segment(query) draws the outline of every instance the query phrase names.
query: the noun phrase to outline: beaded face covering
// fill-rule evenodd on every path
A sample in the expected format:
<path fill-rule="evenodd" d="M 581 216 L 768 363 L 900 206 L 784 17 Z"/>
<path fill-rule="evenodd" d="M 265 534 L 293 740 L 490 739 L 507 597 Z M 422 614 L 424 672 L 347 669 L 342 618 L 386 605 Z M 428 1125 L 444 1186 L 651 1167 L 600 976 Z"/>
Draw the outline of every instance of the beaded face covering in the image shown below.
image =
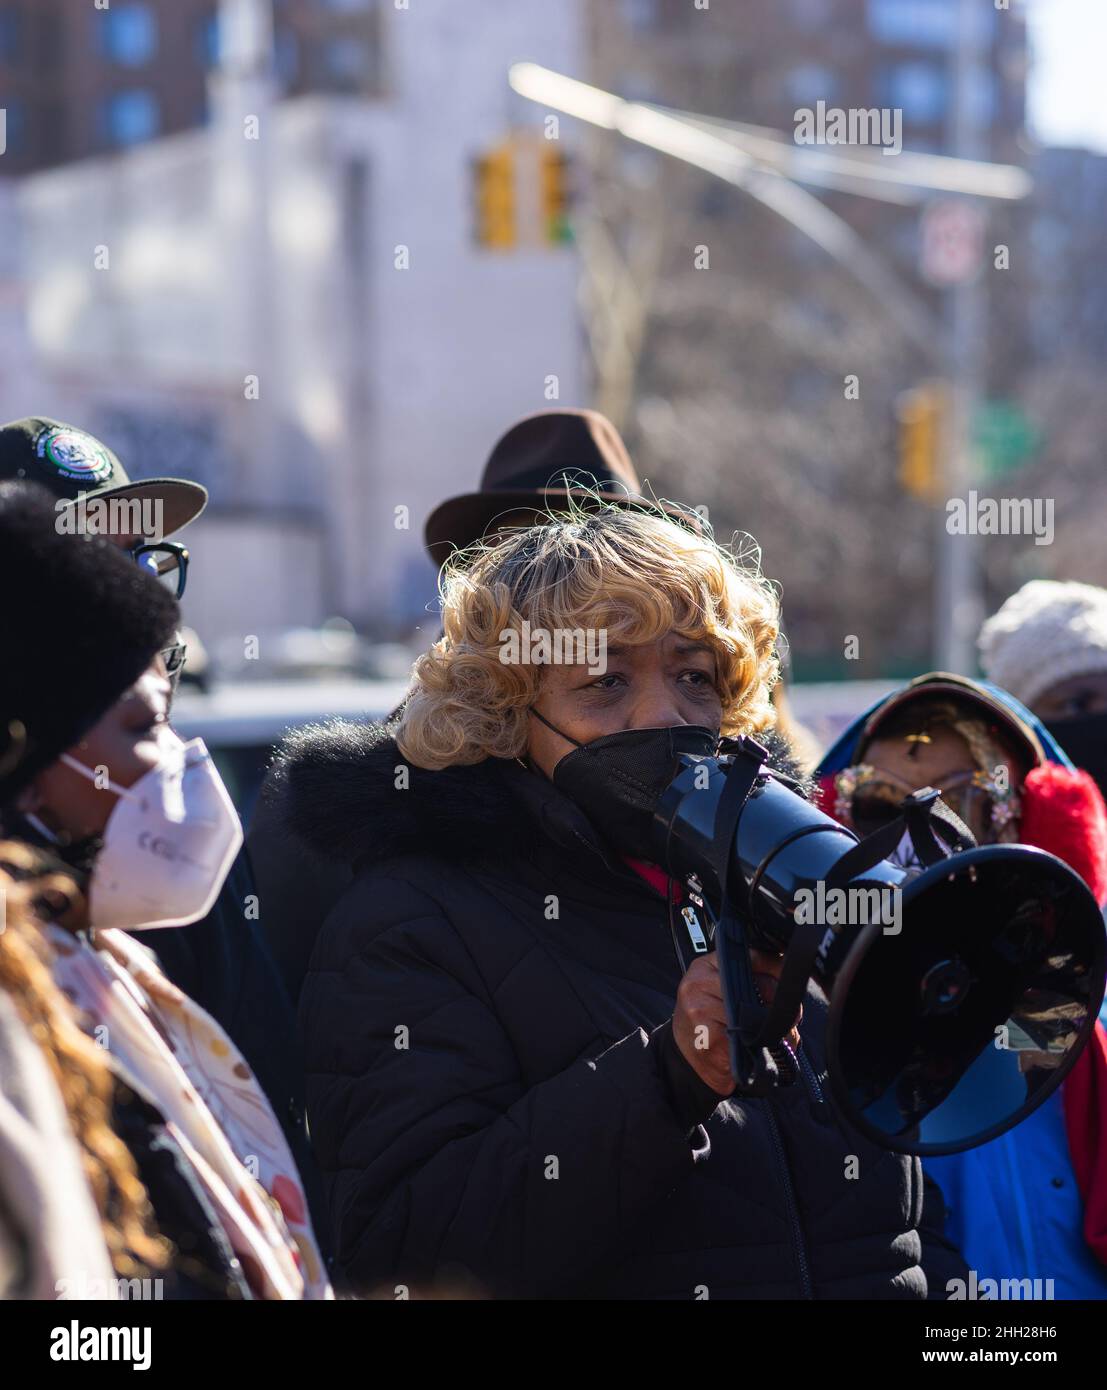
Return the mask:
<path fill-rule="evenodd" d="M 986 843 L 1009 842 L 1017 840 L 1020 799 L 1011 784 L 1012 771 L 1002 747 L 982 720 L 967 718 L 929 720 L 928 728 L 947 727 L 964 739 L 977 766 L 936 782 L 944 800 Z M 841 770 L 835 777 L 835 818 L 863 836 L 894 819 L 905 796 L 918 789 L 918 785 L 866 762 L 861 762 Z M 905 743 L 917 744 L 931 741 L 925 729 L 905 735 Z"/>

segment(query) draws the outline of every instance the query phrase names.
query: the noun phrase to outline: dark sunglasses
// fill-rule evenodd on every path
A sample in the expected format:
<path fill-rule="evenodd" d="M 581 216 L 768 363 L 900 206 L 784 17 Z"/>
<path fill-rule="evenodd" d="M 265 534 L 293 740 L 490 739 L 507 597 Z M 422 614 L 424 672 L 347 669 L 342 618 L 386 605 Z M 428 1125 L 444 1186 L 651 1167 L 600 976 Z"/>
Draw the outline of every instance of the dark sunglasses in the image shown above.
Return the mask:
<path fill-rule="evenodd" d="M 185 643 L 178 642 L 162 650 L 160 654 L 170 682 L 172 692 L 175 694 L 179 686 L 187 658 L 187 647 Z"/>
<path fill-rule="evenodd" d="M 182 597 L 186 586 L 189 555 L 187 548 L 176 542 L 139 542 L 129 548 L 129 553 L 139 567 L 151 575 L 178 600 Z"/>
<path fill-rule="evenodd" d="M 865 764 L 859 764 L 838 774 L 838 813 L 845 811 L 854 830 L 861 836 L 869 835 L 897 818 L 901 811 L 903 798 L 914 789 L 903 779 Z M 979 840 L 990 839 L 1019 814 L 1019 801 L 1010 790 L 985 773 L 967 769 L 942 779 L 936 784 L 944 802 L 968 825 Z"/>

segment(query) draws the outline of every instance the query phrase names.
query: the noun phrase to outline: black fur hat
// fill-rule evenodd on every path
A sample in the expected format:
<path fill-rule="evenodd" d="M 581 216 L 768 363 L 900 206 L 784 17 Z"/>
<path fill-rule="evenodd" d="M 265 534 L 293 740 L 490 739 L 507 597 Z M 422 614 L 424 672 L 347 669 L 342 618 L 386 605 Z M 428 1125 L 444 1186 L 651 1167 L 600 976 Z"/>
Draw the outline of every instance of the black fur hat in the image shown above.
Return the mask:
<path fill-rule="evenodd" d="M 0 807 L 7 806 L 32 779 L 87 732 L 143 672 L 169 640 L 179 621 L 179 608 L 173 596 L 103 537 L 59 534 L 53 499 L 35 484 L 4 483 L 0 485 Z"/>

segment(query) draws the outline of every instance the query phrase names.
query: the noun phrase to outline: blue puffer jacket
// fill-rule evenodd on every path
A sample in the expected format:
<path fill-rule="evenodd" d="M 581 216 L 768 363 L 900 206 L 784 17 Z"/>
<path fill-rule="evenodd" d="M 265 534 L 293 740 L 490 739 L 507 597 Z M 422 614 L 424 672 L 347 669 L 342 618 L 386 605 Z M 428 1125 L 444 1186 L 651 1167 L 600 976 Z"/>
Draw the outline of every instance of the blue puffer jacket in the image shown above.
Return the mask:
<path fill-rule="evenodd" d="M 1074 1177 L 1062 1109 L 1061 1089 L 1015 1129 L 985 1145 L 965 1153 L 925 1161 L 924 1168 L 942 1189 L 948 1211 L 946 1233 L 961 1249 L 978 1278 L 1041 1280 L 1041 1295 L 1061 1299 L 1107 1299 L 1107 1273 L 1082 1237 L 1083 1205 Z M 1099 1017 L 1107 1025 L 1107 1005 Z"/>

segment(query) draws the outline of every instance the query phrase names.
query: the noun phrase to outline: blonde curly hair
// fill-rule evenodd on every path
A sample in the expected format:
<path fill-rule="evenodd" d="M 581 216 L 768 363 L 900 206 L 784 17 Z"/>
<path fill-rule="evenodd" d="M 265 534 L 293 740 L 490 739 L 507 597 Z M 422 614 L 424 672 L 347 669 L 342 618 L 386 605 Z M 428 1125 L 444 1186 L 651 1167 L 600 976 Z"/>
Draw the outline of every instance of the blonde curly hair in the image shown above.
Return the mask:
<path fill-rule="evenodd" d="M 505 640 L 528 631 L 605 633 L 608 644 L 630 646 L 654 643 L 673 633 L 708 644 L 715 652 L 723 734 L 758 733 L 776 722 L 769 695 L 778 677 L 779 598 L 773 585 L 761 575 L 756 545 L 737 550 L 718 545 L 704 521 L 694 530 L 655 510 L 603 503 L 550 513 L 545 523 L 482 541 L 457 555 L 443 569 L 439 587 L 444 636 L 414 664 L 413 685 L 395 733 L 401 754 L 414 765 L 429 770 L 521 755 L 527 745 L 527 713 L 541 690 L 543 665 L 504 659 Z"/>

